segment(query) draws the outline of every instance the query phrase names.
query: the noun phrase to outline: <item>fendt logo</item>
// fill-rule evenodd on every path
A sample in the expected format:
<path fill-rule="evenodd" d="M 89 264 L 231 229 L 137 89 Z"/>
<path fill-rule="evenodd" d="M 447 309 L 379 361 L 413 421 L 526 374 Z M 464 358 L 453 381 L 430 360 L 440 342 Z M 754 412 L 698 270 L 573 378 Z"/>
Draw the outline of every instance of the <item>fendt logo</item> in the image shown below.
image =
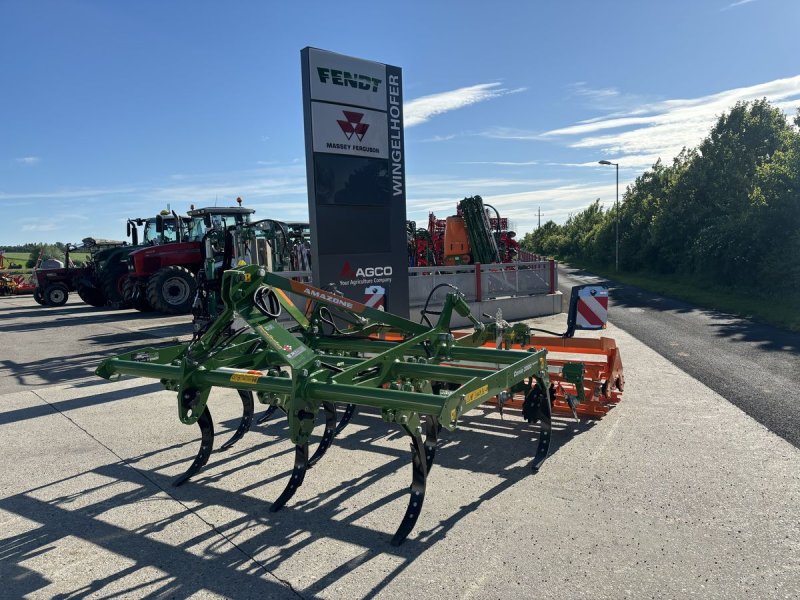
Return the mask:
<path fill-rule="evenodd" d="M 369 128 L 369 124 L 361 122 L 365 114 L 349 111 L 342 111 L 346 119 L 347 120 L 336 120 L 348 140 L 350 140 L 355 133 L 358 141 L 363 141 L 364 136 Z"/>
<path fill-rule="evenodd" d="M 393 271 L 392 266 L 366 267 L 359 267 L 354 271 L 350 265 L 349 261 L 346 261 L 340 273 L 340 278 L 357 278 L 391 276 Z"/>
<path fill-rule="evenodd" d="M 317 67 L 319 79 L 321 83 L 326 84 L 329 82 L 335 85 L 347 87 L 348 86 L 356 89 L 365 90 L 370 90 L 374 93 L 377 92 L 382 80 L 370 76 L 334 69 L 323 67 Z"/>

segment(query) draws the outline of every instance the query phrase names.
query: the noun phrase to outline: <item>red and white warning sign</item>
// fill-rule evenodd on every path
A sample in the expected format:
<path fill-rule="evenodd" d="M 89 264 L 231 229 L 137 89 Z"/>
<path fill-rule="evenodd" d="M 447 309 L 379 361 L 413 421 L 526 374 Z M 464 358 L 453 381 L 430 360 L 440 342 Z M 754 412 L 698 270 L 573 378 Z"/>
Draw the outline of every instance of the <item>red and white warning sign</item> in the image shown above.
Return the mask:
<path fill-rule="evenodd" d="M 365 289 L 364 304 L 372 308 L 380 310 L 385 310 L 385 287 L 374 285 L 373 286 L 369 286 Z"/>
<path fill-rule="evenodd" d="M 608 289 L 603 286 L 595 286 L 591 285 L 579 290 L 577 305 L 576 323 L 579 328 L 584 329 L 599 329 L 604 327 L 607 320 L 608 312 Z"/>

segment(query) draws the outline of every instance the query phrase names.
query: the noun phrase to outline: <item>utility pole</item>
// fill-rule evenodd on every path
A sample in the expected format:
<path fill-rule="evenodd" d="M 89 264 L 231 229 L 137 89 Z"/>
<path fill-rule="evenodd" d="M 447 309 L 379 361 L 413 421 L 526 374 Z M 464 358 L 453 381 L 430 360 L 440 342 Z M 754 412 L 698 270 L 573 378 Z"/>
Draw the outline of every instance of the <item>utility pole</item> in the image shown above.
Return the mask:
<path fill-rule="evenodd" d="M 538 223 L 537 228 L 538 230 L 541 226 L 541 207 L 539 207 L 538 212 Z"/>
<path fill-rule="evenodd" d="M 612 165 L 616 167 L 616 192 L 615 215 L 616 216 L 615 223 L 615 271 L 619 271 L 619 163 L 615 163 L 605 160 L 601 160 L 598 164 L 605 165 Z"/>

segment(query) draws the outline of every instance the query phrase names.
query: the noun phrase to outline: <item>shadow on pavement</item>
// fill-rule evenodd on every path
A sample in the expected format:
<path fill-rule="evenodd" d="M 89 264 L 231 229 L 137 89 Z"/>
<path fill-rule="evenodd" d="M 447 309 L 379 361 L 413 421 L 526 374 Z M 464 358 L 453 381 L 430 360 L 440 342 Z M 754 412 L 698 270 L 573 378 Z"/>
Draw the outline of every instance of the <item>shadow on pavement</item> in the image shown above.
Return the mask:
<path fill-rule="evenodd" d="M 277 513 L 269 513 L 272 499 L 257 496 L 266 481 L 288 480 L 293 452 L 286 444 L 286 420 L 279 418 L 257 427 L 231 451 L 213 453 L 207 467 L 213 474 L 200 473 L 188 484 L 176 489 L 163 471 L 177 463 L 169 458 L 156 467 L 143 470 L 137 464 L 177 447 L 157 449 L 122 463 L 111 463 L 80 475 L 101 475 L 99 488 L 123 487 L 121 492 L 94 503 L 86 503 L 95 489 L 82 487 L 81 492 L 44 501 L 37 489 L 0 500 L 0 509 L 35 523 L 29 531 L 0 542 L 0 571 L 10 598 L 33 594 L 52 583 L 24 566 L 34 556 L 46 557 L 61 539 L 72 535 L 118 556 L 122 567 L 60 597 L 94 595 L 101 597 L 141 594 L 143 582 L 104 595 L 106 587 L 129 575 L 136 582 L 146 578 L 147 595 L 186 597 L 204 589 L 226 597 L 313 597 L 351 576 L 376 557 L 392 555 L 391 565 L 367 592 L 352 597 L 373 598 L 444 537 L 464 517 L 524 479 L 536 477 L 528 467 L 538 440 L 538 428 L 515 418 L 501 421 L 478 409 L 464 418 L 463 428 L 453 433 L 443 432 L 427 491 L 428 498 L 437 494 L 437 469 L 456 469 L 491 474 L 499 483 L 465 501 L 456 512 L 428 529 L 416 528 L 416 533 L 399 548 L 389 545 L 390 533 L 369 529 L 358 521 L 396 499 L 401 504 L 391 531 L 403 516 L 408 488 L 388 490 L 384 478 L 400 470 L 410 480 L 410 451 L 379 445 L 387 439 L 405 435 L 389 428 L 376 413 L 359 414 L 335 442 L 331 454 L 338 448 L 380 453 L 386 462 L 368 471 L 355 464 L 338 485 L 313 497 L 294 501 Z M 317 542 L 330 538 L 355 547 L 356 556 L 321 573 L 304 589 L 295 591 L 264 578 L 265 572 L 300 567 Z M 117 507 L 151 502 L 164 489 L 186 509 L 132 529 L 118 527 L 102 517 Z M 217 522 L 202 535 L 178 544 L 161 542 L 158 534 L 194 513 L 230 515 L 227 522 Z M 578 424 L 555 418 L 552 454 L 594 424 L 586 421 Z M 238 490 L 223 489 L 215 484 L 241 468 L 261 468 L 268 476 Z M 362 491 L 376 487 L 369 503 L 345 514 Z M 279 444 L 264 461 L 263 452 L 243 467 L 241 457 Z M 325 466 L 325 458 L 305 476 L 310 479 Z M 154 579 L 152 569 L 157 569 L 164 574 Z M 228 510 L 210 512 L 212 506 Z M 196 449 L 196 443 L 182 444 Z"/>
<path fill-rule="evenodd" d="M 104 393 L 66 400 L 54 401 L 47 404 L 39 404 L 23 408 L 0 412 L 0 426 L 16 422 L 55 414 L 57 412 L 67 412 L 78 409 L 132 398 L 140 395 L 157 392 L 163 390 L 163 386 L 156 382 L 124 389 L 120 389 Z"/>
<path fill-rule="evenodd" d="M 137 320 L 148 321 L 166 318 L 163 314 L 153 313 L 142 314 L 144 313 L 133 314 L 129 312 L 110 312 L 93 313 L 86 311 L 76 313 L 72 307 L 69 312 L 57 315 L 58 318 L 50 319 L 44 318 L 40 320 L 11 323 L 5 323 L 0 326 L 0 331 L 11 332 L 30 332 L 53 329 L 55 327 L 80 327 L 93 324 L 103 324 Z M 37 316 L 50 316 L 54 313 L 41 313 Z M 17 320 L 18 315 L 12 317 Z M 25 319 L 24 315 L 18 318 Z"/>

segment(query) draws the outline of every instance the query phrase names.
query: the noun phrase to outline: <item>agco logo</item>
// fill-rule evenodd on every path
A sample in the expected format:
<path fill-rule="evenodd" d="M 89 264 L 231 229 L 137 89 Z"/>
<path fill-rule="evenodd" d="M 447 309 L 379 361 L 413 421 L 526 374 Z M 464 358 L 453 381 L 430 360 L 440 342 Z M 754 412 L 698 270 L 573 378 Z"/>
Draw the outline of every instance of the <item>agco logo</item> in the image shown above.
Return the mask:
<path fill-rule="evenodd" d="M 318 74 L 320 82 L 324 84 L 331 83 L 335 85 L 363 90 L 370 90 L 374 93 L 377 92 L 382 80 L 370 76 L 324 67 L 317 67 Z"/>
<path fill-rule="evenodd" d="M 392 275 L 393 270 L 391 266 L 366 267 L 359 267 L 354 271 L 348 262 L 345 263 L 340 273 L 340 277 L 345 278 L 360 278 L 390 276 Z"/>
<path fill-rule="evenodd" d="M 361 122 L 365 114 L 349 111 L 342 111 L 347 120 L 336 120 L 348 140 L 355 134 L 359 141 L 363 140 L 364 136 L 369 128 L 369 124 Z"/>

